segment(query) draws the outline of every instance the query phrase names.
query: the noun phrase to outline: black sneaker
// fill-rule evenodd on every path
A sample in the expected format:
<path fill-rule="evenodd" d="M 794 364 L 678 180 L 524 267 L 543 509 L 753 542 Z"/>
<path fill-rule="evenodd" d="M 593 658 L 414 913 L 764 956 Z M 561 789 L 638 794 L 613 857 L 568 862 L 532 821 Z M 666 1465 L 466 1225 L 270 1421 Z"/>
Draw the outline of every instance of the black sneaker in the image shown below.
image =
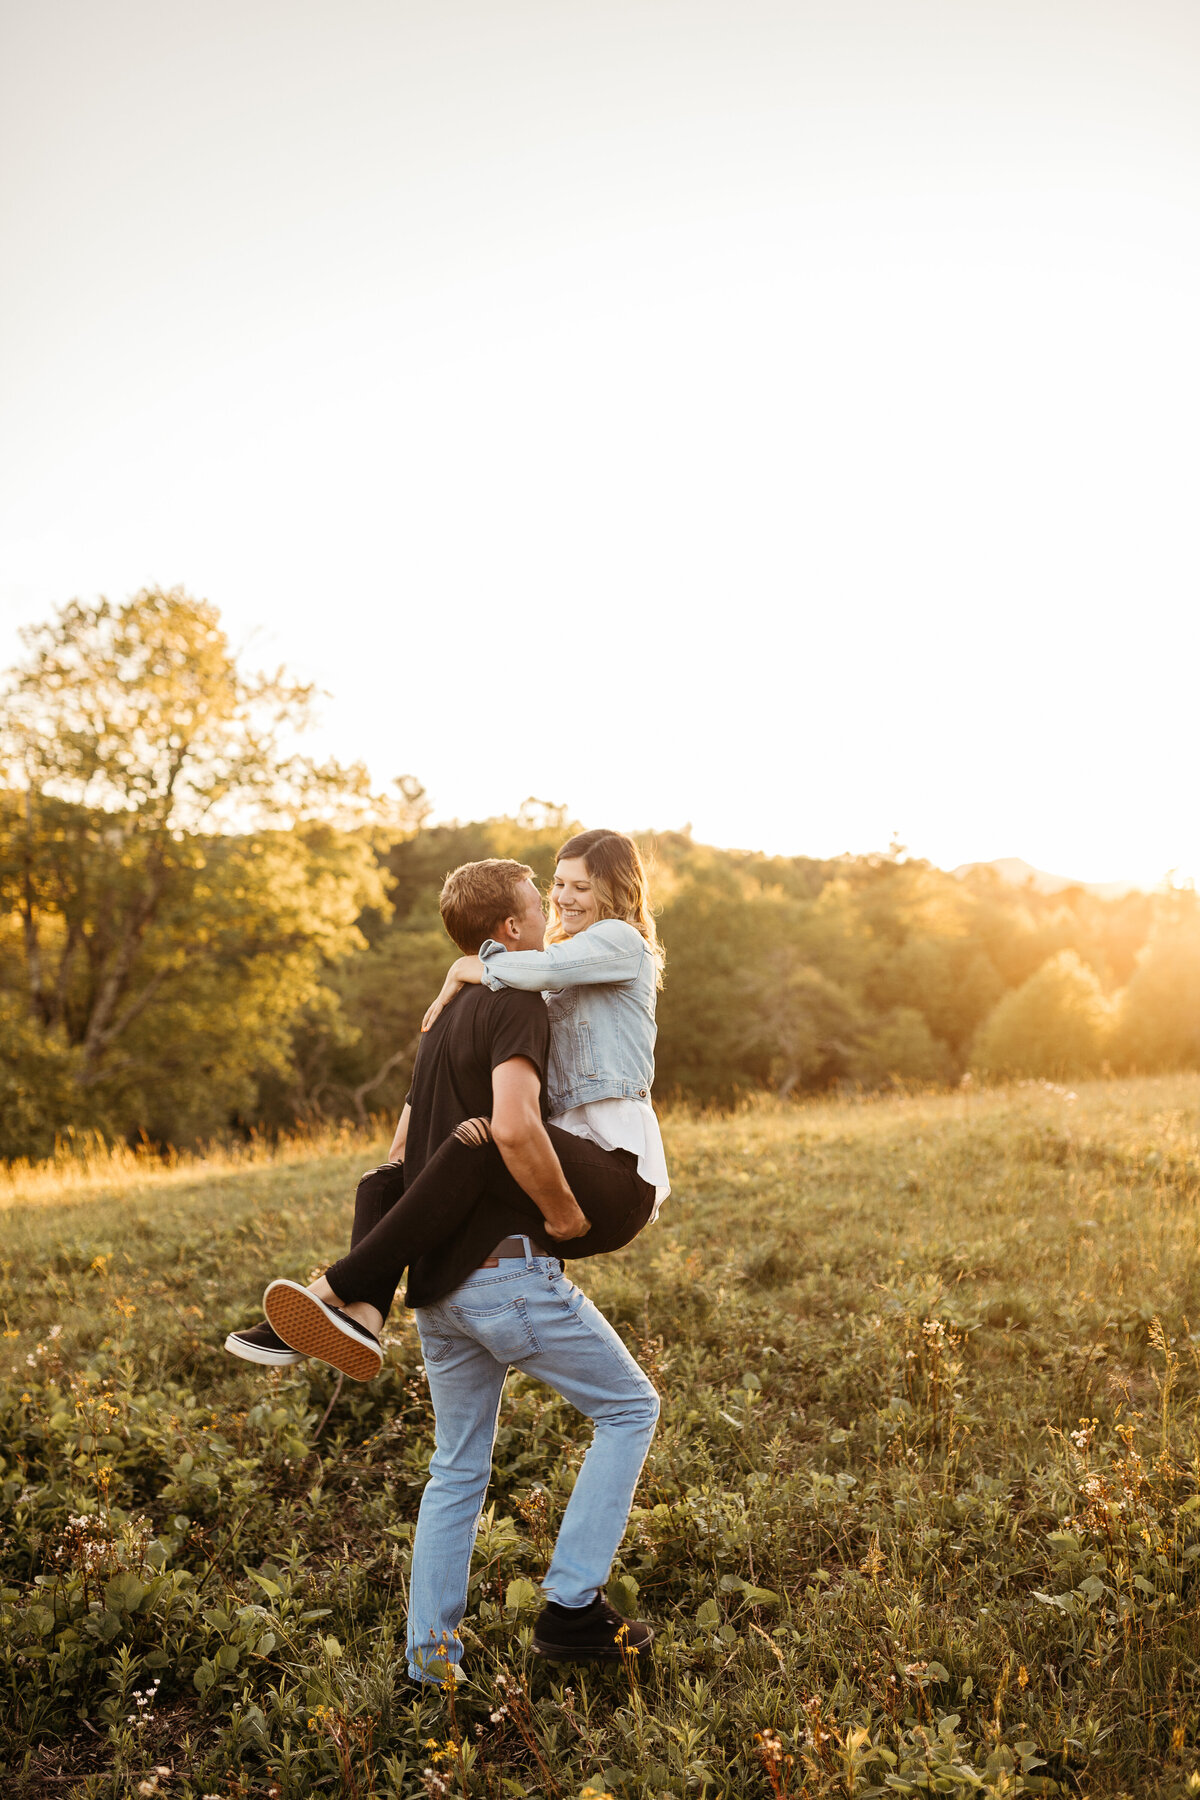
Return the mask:
<path fill-rule="evenodd" d="M 573 1662 L 619 1661 L 623 1655 L 636 1654 L 649 1646 L 655 1634 L 653 1628 L 646 1623 L 624 1619 L 599 1591 L 595 1600 L 585 1607 L 567 1608 L 553 1602 L 548 1602 L 535 1623 L 532 1641 L 533 1651 L 551 1660 Z"/>
<path fill-rule="evenodd" d="M 228 1351 L 248 1361 L 272 1367 L 283 1367 L 300 1363 L 304 1357 L 278 1336 L 269 1323 L 265 1322 L 254 1328 L 230 1333 L 226 1338 L 224 1347 Z"/>
<path fill-rule="evenodd" d="M 378 1374 L 383 1362 L 383 1353 L 377 1336 L 339 1308 L 326 1303 L 296 1282 L 280 1278 L 269 1284 L 264 1295 L 264 1309 L 272 1325 L 287 1344 L 303 1355 L 319 1358 L 356 1380 L 366 1381 Z"/>

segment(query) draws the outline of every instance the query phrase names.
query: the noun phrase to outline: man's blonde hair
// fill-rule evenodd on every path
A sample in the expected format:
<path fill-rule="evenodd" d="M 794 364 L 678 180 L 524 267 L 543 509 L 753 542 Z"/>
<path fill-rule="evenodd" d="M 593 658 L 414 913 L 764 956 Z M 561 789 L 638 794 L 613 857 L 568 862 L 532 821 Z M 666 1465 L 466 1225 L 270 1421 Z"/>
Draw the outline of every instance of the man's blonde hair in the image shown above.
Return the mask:
<path fill-rule="evenodd" d="M 533 868 L 510 859 L 490 858 L 462 865 L 446 876 L 441 891 L 439 903 L 443 924 L 454 943 L 467 955 L 476 954 L 483 943 L 511 916 L 520 916 L 525 909 L 517 891 L 524 881 L 533 877 Z"/>

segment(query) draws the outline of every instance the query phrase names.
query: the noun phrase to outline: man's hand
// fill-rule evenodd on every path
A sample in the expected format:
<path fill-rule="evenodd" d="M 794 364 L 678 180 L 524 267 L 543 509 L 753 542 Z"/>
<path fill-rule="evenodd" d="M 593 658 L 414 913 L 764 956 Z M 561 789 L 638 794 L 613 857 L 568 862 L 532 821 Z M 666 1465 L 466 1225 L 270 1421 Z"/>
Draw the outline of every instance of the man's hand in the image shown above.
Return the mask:
<path fill-rule="evenodd" d="M 465 985 L 480 985 L 482 981 L 482 963 L 480 957 L 472 955 L 459 958 L 451 965 L 439 994 L 423 1016 L 421 1031 L 427 1032 L 440 1014 L 452 1001 Z"/>
<path fill-rule="evenodd" d="M 514 1057 L 492 1071 L 493 1096 L 492 1135 L 509 1172 L 542 1212 L 550 1239 L 566 1240 L 585 1234 L 591 1225 L 573 1196 L 540 1116 L 540 1079 L 536 1067 L 525 1057 Z"/>
<path fill-rule="evenodd" d="M 591 1229 L 591 1222 L 572 1197 L 571 1204 L 572 1211 L 569 1217 L 564 1213 L 562 1222 L 551 1224 L 548 1216 L 545 1217 L 546 1234 L 553 1241 L 568 1241 L 585 1234 Z"/>

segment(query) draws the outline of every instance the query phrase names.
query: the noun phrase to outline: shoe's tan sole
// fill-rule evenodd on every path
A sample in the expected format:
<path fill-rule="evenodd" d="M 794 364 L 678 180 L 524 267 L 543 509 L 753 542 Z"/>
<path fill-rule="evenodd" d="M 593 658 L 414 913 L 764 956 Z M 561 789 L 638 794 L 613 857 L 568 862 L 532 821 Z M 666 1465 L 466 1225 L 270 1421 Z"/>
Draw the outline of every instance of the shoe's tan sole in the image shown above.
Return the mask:
<path fill-rule="evenodd" d="M 355 1342 L 329 1320 L 315 1298 L 296 1288 L 280 1284 L 269 1288 L 264 1298 L 264 1306 L 269 1322 L 282 1339 L 302 1354 L 323 1360 L 355 1380 L 367 1381 L 377 1375 L 382 1365 L 382 1354 L 368 1345 Z"/>

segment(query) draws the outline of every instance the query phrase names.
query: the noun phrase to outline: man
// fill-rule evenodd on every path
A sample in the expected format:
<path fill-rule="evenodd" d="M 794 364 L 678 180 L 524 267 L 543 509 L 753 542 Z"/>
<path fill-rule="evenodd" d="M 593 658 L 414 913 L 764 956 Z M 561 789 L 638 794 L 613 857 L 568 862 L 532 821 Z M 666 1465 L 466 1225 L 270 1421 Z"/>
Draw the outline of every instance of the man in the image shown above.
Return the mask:
<path fill-rule="evenodd" d="M 588 1229 L 543 1122 L 542 1082 L 549 1046 L 548 1011 L 539 995 L 477 986 L 465 990 L 424 1036 L 390 1156 L 403 1160 L 407 1185 L 463 1119 L 486 1119 L 504 1167 L 455 1240 L 431 1249 L 410 1266 L 407 1301 L 414 1306 L 435 1414 L 436 1444 L 414 1538 L 408 1633 L 409 1673 L 420 1682 L 437 1681 L 462 1655 L 457 1629 L 465 1612 L 472 1550 L 488 1484 L 500 1399 L 510 1365 L 542 1380 L 594 1421 L 594 1435 L 570 1496 L 543 1586 L 547 1602 L 536 1623 L 533 1642 L 538 1653 L 560 1660 L 606 1660 L 647 1646 L 654 1635 L 648 1624 L 623 1620 L 605 1601 L 604 1590 L 659 1412 L 658 1395 L 615 1331 L 565 1274 L 544 1239 L 569 1239 Z M 509 950 L 541 949 L 546 922 L 530 868 L 507 859 L 491 859 L 454 870 L 441 890 L 441 914 L 450 936 L 465 954 L 476 953 L 489 936 Z M 571 1145 L 571 1159 L 600 1154 L 582 1138 Z"/>

